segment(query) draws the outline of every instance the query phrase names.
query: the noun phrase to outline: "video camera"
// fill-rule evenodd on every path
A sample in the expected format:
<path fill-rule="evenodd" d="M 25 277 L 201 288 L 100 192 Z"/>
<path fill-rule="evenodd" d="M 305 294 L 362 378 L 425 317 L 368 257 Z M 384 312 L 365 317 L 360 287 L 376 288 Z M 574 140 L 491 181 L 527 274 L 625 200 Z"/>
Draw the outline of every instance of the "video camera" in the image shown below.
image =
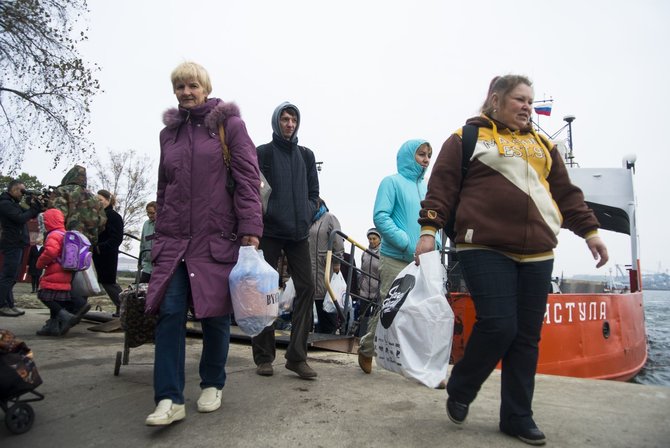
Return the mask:
<path fill-rule="evenodd" d="M 40 190 L 34 190 L 22 189 L 21 192 L 25 198 L 25 202 L 32 207 L 36 208 L 42 211 L 46 210 L 48 207 L 49 200 L 52 194 L 56 187 L 49 186 Z"/>

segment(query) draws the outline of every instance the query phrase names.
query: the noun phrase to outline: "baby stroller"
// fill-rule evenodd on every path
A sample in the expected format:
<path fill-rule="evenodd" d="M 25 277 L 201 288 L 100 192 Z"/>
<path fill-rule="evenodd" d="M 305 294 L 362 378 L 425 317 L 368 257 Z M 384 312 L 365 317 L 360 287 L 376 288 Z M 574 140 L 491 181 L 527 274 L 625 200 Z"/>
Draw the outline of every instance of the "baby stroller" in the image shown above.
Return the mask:
<path fill-rule="evenodd" d="M 12 332 L 0 329 L 0 406 L 5 414 L 5 423 L 10 432 L 18 435 L 29 431 L 34 421 L 34 411 L 28 403 L 43 400 L 44 396 L 35 390 L 42 382 L 32 358 L 32 352 L 23 341 L 19 340 Z M 33 396 L 28 398 L 21 397 L 29 394 Z"/>

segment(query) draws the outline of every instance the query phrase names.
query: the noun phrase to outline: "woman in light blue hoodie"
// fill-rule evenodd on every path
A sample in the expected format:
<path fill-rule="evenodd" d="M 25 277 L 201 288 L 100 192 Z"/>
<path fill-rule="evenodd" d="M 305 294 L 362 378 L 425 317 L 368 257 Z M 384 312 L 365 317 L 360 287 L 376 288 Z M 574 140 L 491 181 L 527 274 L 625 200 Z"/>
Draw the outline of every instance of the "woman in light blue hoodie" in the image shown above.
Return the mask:
<path fill-rule="evenodd" d="M 383 300 L 396 276 L 410 263 L 414 261 L 414 249 L 419 238 L 421 229 L 417 219 L 427 188 L 424 177 L 432 155 L 432 148 L 427 141 L 419 139 L 407 140 L 400 148 L 397 154 L 397 173 L 386 177 L 382 180 L 378 189 L 374 207 L 373 218 L 375 226 L 382 238 L 380 253 L 380 295 Z M 366 374 L 371 372 L 374 353 L 374 339 L 378 318 L 378 312 L 370 320 L 367 334 L 361 338 L 358 354 L 359 365 Z"/>

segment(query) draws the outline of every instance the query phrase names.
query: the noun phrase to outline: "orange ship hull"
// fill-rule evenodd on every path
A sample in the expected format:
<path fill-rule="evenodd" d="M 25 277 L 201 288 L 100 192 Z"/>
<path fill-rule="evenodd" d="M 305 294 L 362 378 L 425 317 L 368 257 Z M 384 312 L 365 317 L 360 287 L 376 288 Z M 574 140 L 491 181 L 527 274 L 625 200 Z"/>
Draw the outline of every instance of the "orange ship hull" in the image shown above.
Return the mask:
<path fill-rule="evenodd" d="M 616 294 L 601 293 L 591 294 L 549 294 L 539 349 L 538 373 L 584 378 L 626 381 L 635 376 L 643 367 L 647 359 L 647 347 L 642 292 Z M 461 359 L 475 320 L 475 309 L 468 293 L 451 293 L 449 300 L 455 315 L 455 325 L 452 349 L 452 363 Z"/>

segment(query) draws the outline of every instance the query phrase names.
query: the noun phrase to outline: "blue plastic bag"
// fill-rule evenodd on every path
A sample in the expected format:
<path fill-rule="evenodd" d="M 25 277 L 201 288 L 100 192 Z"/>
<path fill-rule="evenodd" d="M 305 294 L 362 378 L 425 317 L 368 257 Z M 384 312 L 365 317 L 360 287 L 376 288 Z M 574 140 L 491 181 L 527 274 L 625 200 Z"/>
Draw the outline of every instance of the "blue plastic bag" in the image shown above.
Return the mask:
<path fill-rule="evenodd" d="M 229 283 L 236 323 L 243 332 L 251 337 L 256 336 L 266 327 L 272 324 L 278 316 L 279 278 L 278 272 L 263 259 L 262 252 L 258 251 L 252 246 L 244 246 L 240 248 L 237 264 L 233 267 L 229 279 Z"/>

